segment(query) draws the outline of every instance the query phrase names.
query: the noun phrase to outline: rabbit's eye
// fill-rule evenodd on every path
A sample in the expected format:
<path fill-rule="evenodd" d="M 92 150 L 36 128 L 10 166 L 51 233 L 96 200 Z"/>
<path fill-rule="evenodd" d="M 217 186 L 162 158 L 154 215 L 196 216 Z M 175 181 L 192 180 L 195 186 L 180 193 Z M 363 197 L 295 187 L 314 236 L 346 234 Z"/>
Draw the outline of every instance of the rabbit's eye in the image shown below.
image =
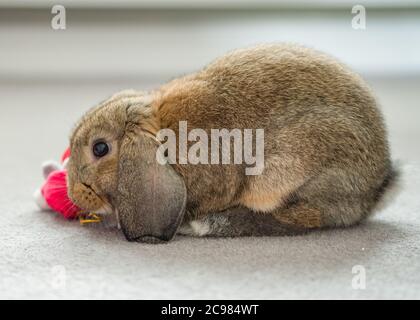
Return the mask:
<path fill-rule="evenodd" d="M 103 157 L 108 154 L 109 150 L 109 147 L 107 143 L 103 142 L 98 142 L 93 145 L 93 154 L 97 157 L 99 158 Z"/>

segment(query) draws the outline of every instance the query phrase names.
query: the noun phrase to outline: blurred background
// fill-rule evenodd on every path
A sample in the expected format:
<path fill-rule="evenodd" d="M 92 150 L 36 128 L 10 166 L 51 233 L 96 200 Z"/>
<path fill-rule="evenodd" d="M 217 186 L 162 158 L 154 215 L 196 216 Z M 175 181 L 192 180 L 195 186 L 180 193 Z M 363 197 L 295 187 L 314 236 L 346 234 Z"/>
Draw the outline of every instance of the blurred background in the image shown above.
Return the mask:
<path fill-rule="evenodd" d="M 420 160 L 418 119 L 420 114 L 420 1 L 410 0 L 391 1 L 387 0 L 356 1 L 340 0 L 154 0 L 85 0 L 38 1 L 1 0 L 0 7 L 0 132 L 7 152 L 2 152 L 1 163 L 3 168 L 13 168 L 19 164 L 36 173 L 42 159 L 57 158 L 67 145 L 67 138 L 73 124 L 84 111 L 118 90 L 130 88 L 149 89 L 180 75 L 196 70 L 228 50 L 263 42 L 286 41 L 299 43 L 322 50 L 338 58 L 364 76 L 376 93 L 383 109 L 389 129 L 394 158 L 412 161 Z M 50 24 L 54 16 L 50 9 L 58 3 L 66 8 L 66 30 L 54 30 Z M 363 5 L 366 10 L 366 29 L 356 29 L 351 26 L 355 14 L 351 12 L 354 5 Z M 27 188 L 38 183 L 31 179 Z"/>

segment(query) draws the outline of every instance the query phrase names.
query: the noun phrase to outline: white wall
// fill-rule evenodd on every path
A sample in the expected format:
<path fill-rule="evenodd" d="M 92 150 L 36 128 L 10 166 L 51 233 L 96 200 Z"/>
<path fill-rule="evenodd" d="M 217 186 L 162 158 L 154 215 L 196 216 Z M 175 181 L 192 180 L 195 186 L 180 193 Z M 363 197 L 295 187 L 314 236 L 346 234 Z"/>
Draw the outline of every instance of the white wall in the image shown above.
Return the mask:
<path fill-rule="evenodd" d="M 59 3 L 69 8 L 138 8 L 143 9 L 160 8 L 171 9 L 169 8 L 188 9 L 194 8 L 207 9 L 212 8 L 223 9 L 232 8 L 238 9 L 251 8 L 268 9 L 279 8 L 348 8 L 356 4 L 362 4 L 371 8 L 407 8 L 420 7 L 419 0 L 362 0 L 358 1 L 350 0 L 62 0 L 58 1 L 52 0 L 0 0 L 0 7 L 9 8 L 47 8 Z"/>
<path fill-rule="evenodd" d="M 262 9 L 258 10 L 214 9 L 210 10 L 128 9 L 115 11 L 109 10 L 67 8 L 67 30 L 55 31 L 50 26 L 51 17 L 50 8 L 46 5 L 40 9 L 10 9 L 4 0 L 0 12 L 0 80 L 17 79 L 117 79 L 121 77 L 150 79 L 173 77 L 196 69 L 230 49 L 261 42 L 284 41 L 298 42 L 329 52 L 365 75 L 395 75 L 420 74 L 420 11 L 415 8 L 405 10 L 400 8 L 383 10 L 367 9 L 367 30 L 354 30 L 351 26 L 351 6 L 346 10 L 332 10 L 316 9 L 310 10 Z"/>

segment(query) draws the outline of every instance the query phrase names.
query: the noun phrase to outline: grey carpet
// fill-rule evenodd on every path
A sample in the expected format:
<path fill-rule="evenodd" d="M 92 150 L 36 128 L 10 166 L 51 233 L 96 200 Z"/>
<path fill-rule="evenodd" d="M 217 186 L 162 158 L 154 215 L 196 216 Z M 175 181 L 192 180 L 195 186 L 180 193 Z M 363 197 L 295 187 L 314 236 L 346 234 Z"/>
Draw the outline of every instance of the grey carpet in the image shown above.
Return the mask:
<path fill-rule="evenodd" d="M 146 298 L 184 298 L 188 299 L 201 298 L 271 299 L 290 298 L 310 299 L 323 298 L 420 298 L 420 204 L 418 193 L 420 189 L 420 166 L 411 163 L 403 165 L 403 183 L 399 195 L 366 223 L 353 228 L 316 232 L 305 236 L 274 238 L 208 239 L 178 237 L 171 243 L 164 245 L 147 245 L 127 242 L 117 229 L 96 227 L 82 227 L 76 222 L 69 222 L 53 214 L 38 211 L 31 197 L 33 191 L 42 181 L 39 165 L 44 159 L 58 158 L 67 143 L 67 135 L 72 124 L 85 109 L 112 92 L 133 84 L 94 86 L 79 84 L 57 85 L 28 83 L 19 85 L 0 84 L 0 128 L 2 143 L 0 164 L 0 298 Z M 410 136 L 406 126 L 395 127 L 393 113 L 385 113 L 391 120 L 391 139 L 394 150 L 404 155 L 417 152 L 414 148 L 403 148 L 408 143 L 403 134 Z M 358 264 L 366 269 L 366 289 L 352 288 L 352 268 Z M 392 110 L 392 98 L 398 101 L 399 88 L 394 89 L 394 97 L 385 86 L 380 85 L 379 95 L 385 98 L 385 110 Z M 406 118 L 414 118 L 413 114 L 406 113 Z M 417 103 L 414 98 L 411 107 Z M 419 94 L 413 91 L 412 96 Z"/>

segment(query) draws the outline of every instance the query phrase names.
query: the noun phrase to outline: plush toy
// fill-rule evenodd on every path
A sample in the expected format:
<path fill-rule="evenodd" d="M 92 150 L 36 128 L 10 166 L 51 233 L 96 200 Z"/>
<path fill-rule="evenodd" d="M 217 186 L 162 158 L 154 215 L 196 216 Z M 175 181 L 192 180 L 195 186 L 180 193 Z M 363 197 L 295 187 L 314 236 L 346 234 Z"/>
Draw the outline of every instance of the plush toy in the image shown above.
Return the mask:
<path fill-rule="evenodd" d="M 68 147 L 61 157 L 61 163 L 59 163 L 52 161 L 45 162 L 42 166 L 43 173 L 45 180 L 41 188 L 37 189 L 34 195 L 35 200 L 41 210 L 51 210 L 57 212 L 67 219 L 72 219 L 79 218 L 82 224 L 93 222 L 99 222 L 99 217 L 94 214 L 84 214 L 81 209 L 72 202 L 68 196 L 67 189 L 67 174 L 66 165 L 70 156 L 70 150 Z"/>

